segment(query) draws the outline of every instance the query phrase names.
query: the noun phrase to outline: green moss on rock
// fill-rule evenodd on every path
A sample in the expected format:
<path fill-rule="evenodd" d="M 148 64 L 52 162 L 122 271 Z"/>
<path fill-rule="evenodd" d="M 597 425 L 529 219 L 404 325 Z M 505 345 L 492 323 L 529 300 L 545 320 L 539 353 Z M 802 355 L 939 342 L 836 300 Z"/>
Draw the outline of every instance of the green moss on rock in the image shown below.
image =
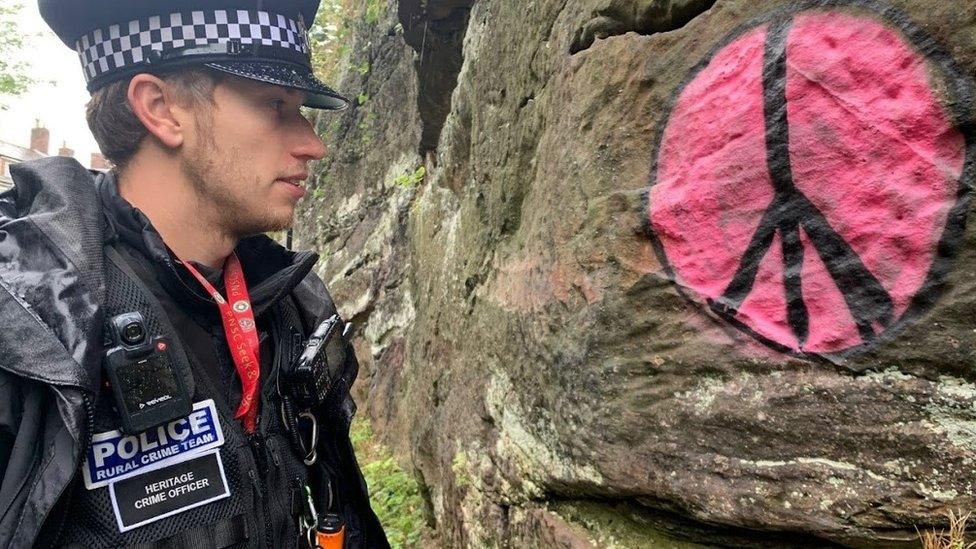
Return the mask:
<path fill-rule="evenodd" d="M 562 502 L 551 505 L 550 510 L 568 523 L 583 536 L 587 538 L 597 547 L 612 549 L 641 549 L 649 547 L 665 549 L 699 549 L 708 546 L 691 543 L 672 538 L 648 523 L 644 522 L 612 505 L 589 501 Z"/>

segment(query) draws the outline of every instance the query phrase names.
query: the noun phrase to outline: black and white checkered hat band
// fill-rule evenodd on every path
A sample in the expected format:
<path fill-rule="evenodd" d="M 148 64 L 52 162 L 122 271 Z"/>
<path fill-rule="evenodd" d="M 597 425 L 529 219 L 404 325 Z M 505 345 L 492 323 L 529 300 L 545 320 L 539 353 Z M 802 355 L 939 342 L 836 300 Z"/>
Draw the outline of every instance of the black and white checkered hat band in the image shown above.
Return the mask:
<path fill-rule="evenodd" d="M 90 82 L 103 76 L 149 62 L 154 52 L 159 53 L 195 46 L 235 43 L 247 46 L 261 45 L 282 50 L 306 59 L 310 54 L 306 27 L 302 20 L 297 21 L 284 16 L 263 11 L 241 10 L 215 10 L 179 12 L 140 19 L 95 30 L 78 40 L 76 48 L 82 62 L 86 79 Z"/>

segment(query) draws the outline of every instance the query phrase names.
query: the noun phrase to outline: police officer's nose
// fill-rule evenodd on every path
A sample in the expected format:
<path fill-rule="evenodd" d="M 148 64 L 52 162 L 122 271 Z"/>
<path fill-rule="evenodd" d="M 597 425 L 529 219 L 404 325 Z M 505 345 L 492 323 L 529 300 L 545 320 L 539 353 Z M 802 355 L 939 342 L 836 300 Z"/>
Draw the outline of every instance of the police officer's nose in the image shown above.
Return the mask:
<path fill-rule="evenodd" d="M 327 150 L 321 139 L 315 134 L 310 125 L 303 132 L 301 138 L 295 146 L 291 154 L 296 158 L 304 161 L 319 160 L 325 157 Z"/>

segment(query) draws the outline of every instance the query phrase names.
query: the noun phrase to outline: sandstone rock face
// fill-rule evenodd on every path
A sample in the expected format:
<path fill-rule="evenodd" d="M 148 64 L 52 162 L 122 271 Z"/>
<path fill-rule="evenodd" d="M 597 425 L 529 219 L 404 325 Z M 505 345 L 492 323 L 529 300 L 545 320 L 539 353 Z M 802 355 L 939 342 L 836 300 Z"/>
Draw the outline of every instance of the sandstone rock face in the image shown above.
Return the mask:
<path fill-rule="evenodd" d="M 534 0 L 400 0 L 375 22 L 357 27 L 342 90 L 361 99 L 355 109 L 317 122 L 333 153 L 321 165 L 301 215 L 298 243 L 324 254 L 320 269 L 345 317 L 355 321 L 363 374 L 358 390 L 366 412 L 422 483 L 432 521 L 448 546 L 555 547 L 686 545 L 887 547 L 912 544 L 918 528 L 944 523 L 945 510 L 973 510 L 976 449 L 976 256 L 973 223 L 967 223 L 974 164 L 970 78 L 976 68 L 976 0 L 953 3 L 913 0 L 786 3 L 736 0 Z"/>

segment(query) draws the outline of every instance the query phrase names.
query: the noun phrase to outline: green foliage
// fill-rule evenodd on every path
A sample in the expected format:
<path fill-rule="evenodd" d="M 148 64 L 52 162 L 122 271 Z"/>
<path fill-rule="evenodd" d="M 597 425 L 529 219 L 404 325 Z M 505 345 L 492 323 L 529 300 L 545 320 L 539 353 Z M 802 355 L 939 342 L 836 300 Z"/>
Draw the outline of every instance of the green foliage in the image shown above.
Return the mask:
<path fill-rule="evenodd" d="M 357 100 L 357 104 L 361 106 L 365 104 L 369 101 L 370 97 L 367 93 L 362 93 L 358 95 Z"/>
<path fill-rule="evenodd" d="M 335 84 L 339 74 L 339 66 L 348 53 L 352 27 L 356 21 L 362 20 L 371 25 L 375 25 L 386 12 L 386 0 L 322 0 L 315 20 L 309 29 L 309 39 L 312 50 L 312 64 L 316 75 L 327 82 Z M 370 67 L 368 61 L 352 67 L 364 75 L 368 73 Z"/>
<path fill-rule="evenodd" d="M 405 174 L 397 177 L 394 182 L 398 185 L 406 187 L 412 187 L 418 185 L 424 181 L 426 174 L 426 169 L 424 166 L 420 166 L 412 174 Z"/>
<path fill-rule="evenodd" d="M 385 12 L 386 6 L 385 0 L 367 0 L 364 16 L 364 20 L 371 25 L 376 25 Z"/>
<path fill-rule="evenodd" d="M 420 547 L 423 536 L 430 534 L 423 516 L 423 503 L 416 480 L 405 472 L 398 466 L 389 449 L 380 443 L 374 438 L 369 420 L 357 417 L 352 424 L 350 435 L 370 491 L 370 498 L 373 509 L 383 525 L 392 548 L 405 548 Z"/>
<path fill-rule="evenodd" d="M 315 200 L 320 200 L 324 198 L 328 188 L 333 187 L 335 182 L 332 178 L 332 175 L 328 173 L 319 174 L 318 181 L 312 191 L 312 198 Z"/>
<path fill-rule="evenodd" d="M 340 131 L 341 127 L 341 120 L 335 118 L 329 126 L 329 130 L 331 134 L 336 135 Z"/>
<path fill-rule="evenodd" d="M 15 20 L 17 15 L 22 7 L 18 2 L 11 4 L 0 4 L 0 95 L 18 95 L 24 93 L 34 81 L 26 74 L 29 68 L 28 63 L 12 61 L 28 44 L 29 36 L 23 35 Z"/>
<path fill-rule="evenodd" d="M 333 187 L 333 181 L 330 175 L 326 174 L 321 174 L 315 179 L 317 179 L 315 187 L 311 192 L 311 197 L 315 200 L 323 199 L 326 196 L 328 188 Z"/>
<path fill-rule="evenodd" d="M 316 75 L 327 82 L 334 83 L 338 75 L 338 65 L 348 50 L 347 41 L 350 34 L 350 21 L 354 20 L 357 7 L 355 0 L 322 0 L 315 20 L 309 29 L 309 39 L 312 52 L 312 64 Z"/>
<path fill-rule="evenodd" d="M 452 471 L 455 477 L 455 484 L 459 489 L 463 489 L 470 485 L 472 480 L 469 472 L 470 464 L 467 455 L 463 450 L 457 453 L 452 461 Z"/>
<path fill-rule="evenodd" d="M 363 147 L 368 147 L 372 140 L 372 127 L 378 117 L 375 112 L 366 112 L 364 117 L 357 126 L 361 133 L 360 142 Z"/>

